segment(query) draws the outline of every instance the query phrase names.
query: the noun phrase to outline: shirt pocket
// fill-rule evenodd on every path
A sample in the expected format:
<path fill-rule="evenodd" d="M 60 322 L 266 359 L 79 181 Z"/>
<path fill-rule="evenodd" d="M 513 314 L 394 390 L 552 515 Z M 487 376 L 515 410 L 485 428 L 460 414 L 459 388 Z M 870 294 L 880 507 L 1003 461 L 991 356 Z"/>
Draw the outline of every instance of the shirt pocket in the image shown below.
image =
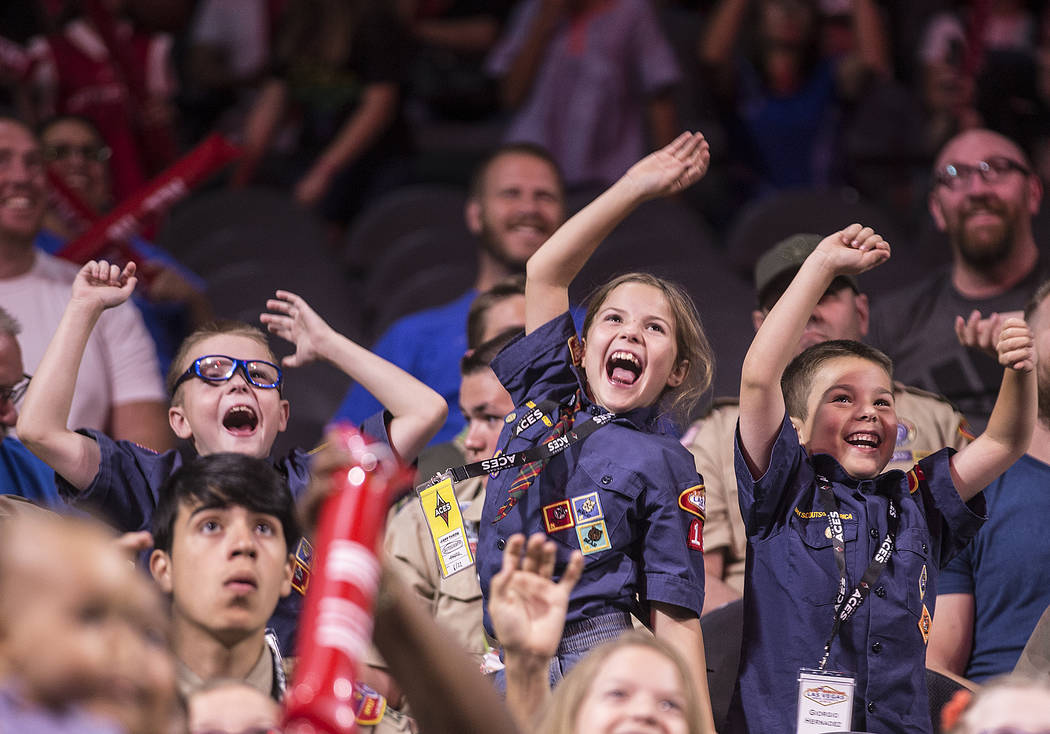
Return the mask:
<path fill-rule="evenodd" d="M 794 516 L 791 527 L 791 544 L 786 562 L 788 571 L 785 580 L 789 579 L 798 584 L 799 597 L 804 601 L 814 606 L 832 606 L 837 598 L 840 579 L 840 572 L 835 558 L 829 524 L 825 516 L 802 520 Z M 845 544 L 845 558 L 849 576 L 848 583 L 856 584 L 863 569 L 857 570 L 854 562 L 857 552 L 858 524 L 856 520 L 842 519 Z M 848 585 L 847 593 L 853 589 Z"/>
<path fill-rule="evenodd" d="M 908 528 L 898 532 L 892 562 L 898 566 L 893 569 L 895 578 L 906 587 L 902 592 L 898 589 L 891 590 L 905 599 L 907 609 L 917 617 L 922 616 L 922 608 L 926 598 L 936 594 L 933 569 L 930 559 L 928 534 L 918 528 Z M 887 574 L 891 569 L 887 568 L 883 573 Z"/>
<path fill-rule="evenodd" d="M 634 543 L 636 530 L 639 526 L 638 500 L 643 488 L 634 471 L 609 463 L 607 457 L 585 455 L 568 481 L 565 496 L 573 526 L 568 532 L 557 533 L 557 539 L 575 549 L 580 549 L 587 558 L 604 556 L 610 551 L 621 551 Z"/>

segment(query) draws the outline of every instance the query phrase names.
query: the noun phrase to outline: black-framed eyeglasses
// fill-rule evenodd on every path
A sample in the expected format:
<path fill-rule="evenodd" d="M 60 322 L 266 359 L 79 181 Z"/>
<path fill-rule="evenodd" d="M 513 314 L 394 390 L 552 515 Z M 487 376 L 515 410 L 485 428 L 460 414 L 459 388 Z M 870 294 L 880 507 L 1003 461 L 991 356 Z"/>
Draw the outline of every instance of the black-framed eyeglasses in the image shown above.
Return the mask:
<path fill-rule="evenodd" d="M 25 394 L 32 376 L 24 373 L 19 381 L 11 386 L 0 386 L 0 403 L 8 402 L 15 403 L 19 402 Z"/>
<path fill-rule="evenodd" d="M 76 154 L 86 160 L 102 163 L 108 161 L 112 154 L 111 149 L 105 145 L 87 144 L 82 145 L 62 144 L 57 144 L 43 147 L 43 154 L 46 161 L 50 162 L 67 160 Z"/>
<path fill-rule="evenodd" d="M 183 382 L 194 377 L 210 382 L 227 382 L 239 370 L 251 385 L 266 389 L 280 389 L 282 381 L 282 371 L 276 364 L 262 360 L 243 360 L 223 355 L 208 355 L 197 358 L 175 383 L 172 389 L 173 394 Z"/>
<path fill-rule="evenodd" d="M 958 163 L 950 163 L 939 169 L 936 175 L 936 182 L 953 191 L 968 188 L 975 174 L 980 176 L 985 183 L 993 184 L 1009 173 L 1018 172 L 1028 176 L 1031 172 L 1025 165 L 1006 157 L 993 157 L 986 160 L 979 161 L 973 165 Z"/>

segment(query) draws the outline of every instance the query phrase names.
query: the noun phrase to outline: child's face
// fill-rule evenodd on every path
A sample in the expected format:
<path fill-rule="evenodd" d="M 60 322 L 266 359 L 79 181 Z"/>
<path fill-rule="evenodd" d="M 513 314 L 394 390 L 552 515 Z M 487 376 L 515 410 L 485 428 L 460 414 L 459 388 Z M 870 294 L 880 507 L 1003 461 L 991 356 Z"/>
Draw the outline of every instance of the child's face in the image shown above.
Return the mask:
<path fill-rule="evenodd" d="M 860 357 L 839 357 L 827 361 L 820 366 L 813 378 L 807 403 L 807 420 L 796 423 L 801 441 L 810 454 L 825 453 L 834 457 L 850 475 L 857 478 L 872 478 L 882 472 L 891 459 L 896 440 L 897 424 L 891 380 L 881 366 Z"/>
<path fill-rule="evenodd" d="M 132 733 L 154 730 L 157 720 L 169 714 L 174 698 L 174 667 L 166 646 L 167 621 L 153 592 L 102 532 L 85 526 L 50 522 L 12 529 L 7 549 L 0 633 L 0 657 L 10 672 L 17 677 L 29 701 L 55 710 L 76 703 L 118 720 Z"/>
<path fill-rule="evenodd" d="M 290 593 L 292 569 L 280 520 L 275 516 L 254 511 L 239 505 L 211 508 L 181 503 L 174 522 L 171 553 L 155 550 L 151 558 L 151 571 L 163 591 L 172 595 L 174 623 L 204 629 L 225 644 L 231 644 L 264 629 L 280 598 Z"/>
<path fill-rule="evenodd" d="M 584 346 L 583 363 L 589 390 L 594 401 L 613 413 L 622 413 L 656 403 L 666 388 L 681 385 L 689 365 L 677 360 L 676 335 L 676 319 L 664 294 L 657 288 L 643 283 L 626 282 L 612 290 L 598 309 L 583 342 Z"/>
<path fill-rule="evenodd" d="M 690 730 L 686 717 L 686 700 L 680 675 L 675 665 L 662 655 L 651 649 L 639 646 L 627 646 L 611 655 L 592 682 L 580 705 L 574 729 L 577 734 L 610 734 L 623 731 L 659 732 L 663 734 L 682 734 Z"/>
<path fill-rule="evenodd" d="M 462 377 L 459 399 L 462 413 L 467 423 L 467 432 L 464 444 L 468 460 L 472 462 L 492 457 L 497 448 L 499 436 L 504 424 L 504 417 L 515 409 L 512 399 L 491 369 L 486 368 Z"/>
<path fill-rule="evenodd" d="M 275 730 L 280 724 L 280 708 L 272 698 L 246 683 L 233 683 L 213 689 L 197 692 L 191 695 L 187 703 L 189 730 L 193 732 L 210 732 L 236 734 L 243 732 Z"/>
<path fill-rule="evenodd" d="M 169 411 L 169 421 L 176 435 L 185 439 L 192 438 L 198 454 L 205 455 L 222 452 L 240 453 L 259 458 L 268 456 L 278 433 L 286 428 L 290 406 L 275 388 L 260 388 L 250 384 L 239 369 L 226 382 L 212 382 L 195 377 L 183 382 Z M 273 362 L 274 358 L 266 347 L 250 337 L 232 334 L 217 334 L 202 340 L 182 369 L 188 369 L 198 357 L 210 355 L 223 355 L 244 360 L 256 359 Z"/>

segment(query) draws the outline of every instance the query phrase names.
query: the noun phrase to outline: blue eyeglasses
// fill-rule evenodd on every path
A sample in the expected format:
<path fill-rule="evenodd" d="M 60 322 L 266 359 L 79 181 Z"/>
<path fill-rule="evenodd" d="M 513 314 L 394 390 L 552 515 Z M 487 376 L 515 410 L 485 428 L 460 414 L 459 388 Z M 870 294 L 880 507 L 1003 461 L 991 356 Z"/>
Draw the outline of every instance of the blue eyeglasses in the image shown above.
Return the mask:
<path fill-rule="evenodd" d="M 226 382 L 239 370 L 252 386 L 267 389 L 280 389 L 282 381 L 282 372 L 277 365 L 263 360 L 243 360 L 223 355 L 208 355 L 197 358 L 175 383 L 172 389 L 173 395 L 184 381 L 196 377 L 211 382 Z"/>

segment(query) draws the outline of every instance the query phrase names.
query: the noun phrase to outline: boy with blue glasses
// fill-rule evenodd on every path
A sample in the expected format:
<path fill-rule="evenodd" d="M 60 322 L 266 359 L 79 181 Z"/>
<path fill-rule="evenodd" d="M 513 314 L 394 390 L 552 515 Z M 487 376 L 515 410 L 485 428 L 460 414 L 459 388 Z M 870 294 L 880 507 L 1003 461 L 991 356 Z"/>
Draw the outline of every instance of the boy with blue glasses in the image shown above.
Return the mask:
<path fill-rule="evenodd" d="M 27 392 L 18 425 L 19 436 L 28 447 L 55 470 L 59 490 L 71 503 L 98 507 L 108 521 L 124 532 L 149 529 L 159 487 L 183 462 L 178 452 L 159 453 L 91 430 L 73 431 L 66 426 L 76 373 L 88 336 L 103 311 L 126 301 L 136 285 L 134 262 L 122 269 L 103 261 L 86 263 L 77 275 L 68 307 Z M 169 423 L 176 436 L 191 441 L 198 455 L 231 452 L 267 459 L 277 435 L 286 428 L 290 404 L 281 396 L 282 373 L 262 331 L 242 322 L 226 321 L 206 325 L 186 338 L 174 357 L 166 384 L 171 395 Z M 387 410 L 363 422 L 362 431 L 388 441 L 403 461 L 411 462 L 443 423 L 448 409 L 442 398 L 421 382 L 333 330 L 300 296 L 279 290 L 260 319 L 271 332 L 295 344 L 296 352 L 282 361 L 284 367 L 298 367 L 320 359 L 335 365 L 375 395 Z M 305 490 L 309 477 L 307 452 L 297 448 L 274 464 L 297 499 Z M 276 624 L 284 649 L 289 645 L 299 594 L 279 604 Z M 309 577 L 309 550 L 303 547 L 292 585 L 302 592 Z"/>

